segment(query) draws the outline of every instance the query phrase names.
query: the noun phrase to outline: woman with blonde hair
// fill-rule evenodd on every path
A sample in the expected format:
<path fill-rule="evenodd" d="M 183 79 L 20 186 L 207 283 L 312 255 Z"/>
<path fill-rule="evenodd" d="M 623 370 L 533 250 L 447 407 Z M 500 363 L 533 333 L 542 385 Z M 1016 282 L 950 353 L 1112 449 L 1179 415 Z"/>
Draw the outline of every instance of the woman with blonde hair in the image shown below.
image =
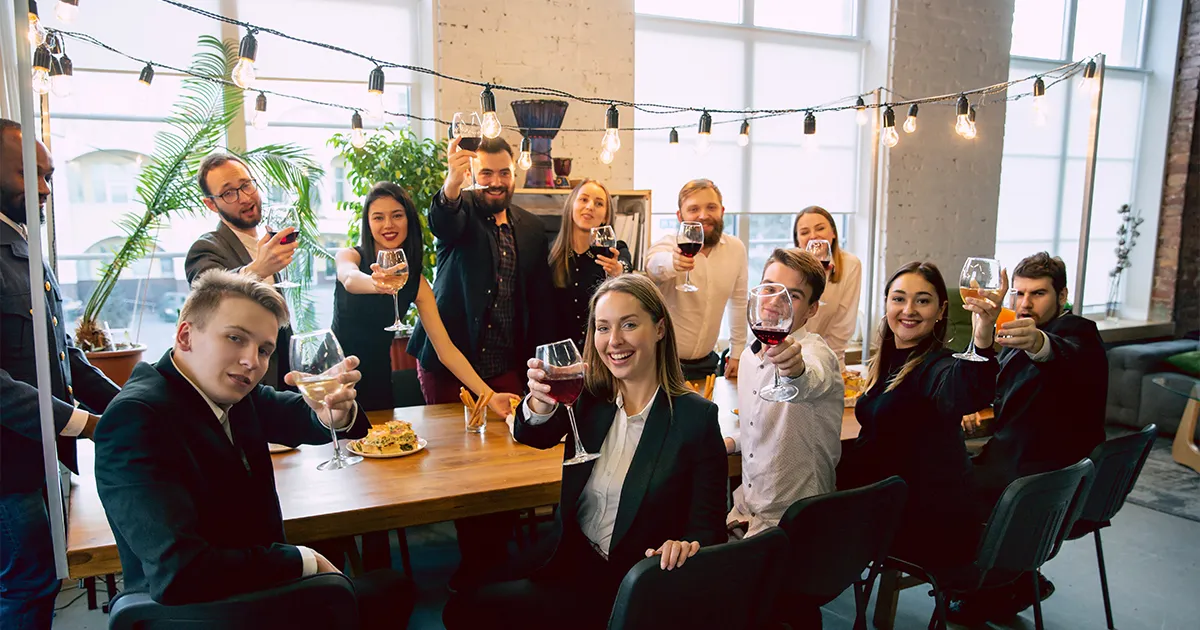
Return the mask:
<path fill-rule="evenodd" d="M 797 248 L 806 249 L 810 241 L 819 239 L 829 241 L 831 258 L 827 271 L 827 281 L 821 308 L 809 321 L 806 328 L 808 332 L 820 335 L 834 352 L 843 368 L 845 367 L 845 352 L 856 327 L 862 280 L 862 265 L 858 257 L 843 249 L 833 217 L 826 209 L 814 205 L 800 210 L 793 227 L 793 240 Z"/>
<path fill-rule="evenodd" d="M 671 319 L 658 288 L 648 278 L 628 273 L 602 283 L 592 298 L 583 360 L 587 370 L 584 390 L 574 406 L 583 448 L 600 456 L 592 462 L 564 467 L 557 523 L 560 536 L 549 562 L 524 579 L 491 584 L 451 600 L 442 614 L 447 628 L 559 628 L 565 623 L 578 628 L 605 628 L 621 579 L 640 559 L 659 555 L 662 570 L 681 566 L 702 547 L 724 542 L 727 475 L 726 455 L 717 420 L 717 406 L 685 387 L 675 346 Z M 571 433 L 567 412 L 550 397 L 546 374 L 553 369 L 534 358 L 528 361 L 529 396 L 518 410 L 514 429 L 516 440 L 536 448 L 553 448 Z M 566 439 L 564 457 L 574 457 L 574 439 Z"/>

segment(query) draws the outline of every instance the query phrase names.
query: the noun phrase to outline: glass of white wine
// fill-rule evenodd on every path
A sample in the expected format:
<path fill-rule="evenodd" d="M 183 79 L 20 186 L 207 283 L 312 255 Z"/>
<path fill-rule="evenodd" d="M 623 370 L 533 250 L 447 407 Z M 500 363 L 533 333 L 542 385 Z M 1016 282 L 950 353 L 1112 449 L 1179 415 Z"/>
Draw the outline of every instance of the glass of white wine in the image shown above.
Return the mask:
<path fill-rule="evenodd" d="M 328 396 L 341 390 L 343 386 L 339 378 L 345 371 L 345 358 L 336 336 L 328 329 L 292 336 L 290 354 L 292 368 L 300 373 L 296 381 L 297 386 L 305 397 L 320 404 L 325 409 L 335 453 L 333 458 L 316 467 L 321 471 L 343 469 L 361 462 L 363 457 L 355 455 L 347 456 L 341 449 L 336 431 L 333 426 L 332 413 L 326 401 Z"/>
<path fill-rule="evenodd" d="M 395 315 L 395 322 L 383 330 L 392 332 L 399 331 L 403 325 L 398 307 L 398 291 L 405 286 L 409 277 L 409 269 L 404 249 L 385 249 L 378 252 L 376 261 L 380 271 L 385 277 L 377 281 L 392 291 Z"/>

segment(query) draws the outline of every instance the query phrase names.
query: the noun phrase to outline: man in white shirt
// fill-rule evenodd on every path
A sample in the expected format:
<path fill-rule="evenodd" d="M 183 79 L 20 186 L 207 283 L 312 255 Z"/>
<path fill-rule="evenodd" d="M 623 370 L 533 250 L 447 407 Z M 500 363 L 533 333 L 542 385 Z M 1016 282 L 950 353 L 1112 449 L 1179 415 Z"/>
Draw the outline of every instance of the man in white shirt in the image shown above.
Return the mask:
<path fill-rule="evenodd" d="M 683 256 L 678 247 L 676 234 L 665 237 L 654 244 L 647 253 L 646 269 L 650 278 L 659 286 L 674 320 L 674 331 L 685 378 L 689 380 L 701 379 L 716 372 L 718 358 L 714 350 L 720 332 L 722 311 L 727 315 L 730 331 L 730 351 L 724 374 L 728 378 L 738 378 L 739 358 L 746 344 L 746 305 L 748 256 L 745 247 L 738 238 L 723 234 L 724 207 L 720 190 L 711 180 L 697 179 L 687 183 L 679 192 L 677 217 L 682 222 L 700 222 L 704 227 L 704 245 L 694 257 Z M 686 273 L 690 273 L 690 282 L 700 290 L 688 292 L 675 289 Z"/>
<path fill-rule="evenodd" d="M 817 311 L 825 283 L 825 270 L 812 255 L 797 249 L 776 249 L 767 261 L 761 282 L 781 284 L 788 289 L 793 307 L 791 334 L 771 349 L 756 341 L 742 353 L 741 375 L 738 381 L 739 428 L 725 438 L 728 453 L 742 452 L 742 485 L 734 491 L 734 506 L 726 519 L 732 533 L 752 536 L 778 523 L 788 508 L 797 500 L 835 490 L 835 471 L 841 452 L 840 438 L 843 408 L 843 382 L 837 358 L 819 335 L 805 332 L 805 324 Z M 776 368 L 781 380 L 798 388 L 797 395 L 787 402 L 769 402 L 759 397 L 759 390 L 772 385 Z"/>

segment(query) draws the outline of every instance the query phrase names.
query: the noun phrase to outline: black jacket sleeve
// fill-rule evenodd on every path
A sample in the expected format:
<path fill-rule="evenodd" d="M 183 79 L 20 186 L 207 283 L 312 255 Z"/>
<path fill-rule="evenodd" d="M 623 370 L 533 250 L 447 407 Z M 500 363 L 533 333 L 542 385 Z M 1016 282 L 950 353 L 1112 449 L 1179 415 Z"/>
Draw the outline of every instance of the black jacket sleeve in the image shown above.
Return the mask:
<path fill-rule="evenodd" d="M 87 408 L 96 414 L 102 414 L 110 403 L 120 390 L 118 386 L 87 360 L 85 353 L 74 345 L 68 337 L 67 350 L 71 372 L 71 380 L 75 398 Z"/>
<path fill-rule="evenodd" d="M 320 418 L 304 400 L 303 396 L 294 392 L 278 391 L 271 387 L 260 385 L 255 392 L 255 408 L 263 428 L 264 436 L 268 442 L 290 446 L 305 444 L 317 445 L 329 443 L 332 439 L 331 433 L 325 423 L 330 419 L 326 414 Z M 349 427 L 338 432 L 340 438 L 356 439 L 365 436 L 370 427 L 366 414 L 359 405 L 354 421 Z"/>
<path fill-rule="evenodd" d="M 41 441 L 40 417 L 38 408 L 37 389 L 27 383 L 12 378 L 7 370 L 0 368 L 0 407 L 3 411 L 0 415 L 0 422 L 6 428 L 30 440 Z M 56 435 L 65 428 L 74 410 L 73 405 L 57 398 L 51 397 L 52 411 Z"/>
<path fill-rule="evenodd" d="M 991 404 L 995 399 L 996 383 L 999 367 L 994 351 L 990 348 L 978 348 L 975 352 L 988 359 L 984 363 L 957 359 L 949 354 L 944 354 L 924 373 L 921 391 L 928 393 L 936 403 L 939 413 L 959 419 L 963 416 L 977 412 Z"/>
<path fill-rule="evenodd" d="M 185 275 L 190 286 L 203 272 L 213 269 L 226 269 L 239 274 L 244 266 L 228 267 L 227 257 L 221 252 L 218 244 L 214 241 L 207 238 L 201 238 L 195 241 L 187 253 L 185 260 Z"/>
<path fill-rule="evenodd" d="M 562 405 L 558 405 L 549 419 L 540 424 L 531 424 L 526 414 L 526 407 L 523 401 L 515 410 L 514 437 L 520 443 L 539 449 L 549 449 L 559 444 L 570 429 L 569 420 L 566 408 Z M 573 442 L 566 447 L 573 450 Z M 566 457 L 571 457 L 574 453 L 568 453 Z"/>
<path fill-rule="evenodd" d="M 682 540 L 699 542 L 702 546 L 715 545 L 725 542 L 727 538 L 725 523 L 728 480 L 728 460 L 718 421 L 718 407 L 710 403 L 703 419 L 704 427 L 695 445 L 692 481 L 692 495 L 686 529 Z M 675 422 L 695 420 L 676 418 Z"/>
<path fill-rule="evenodd" d="M 460 239 L 467 228 L 470 210 L 470 203 L 467 199 L 467 193 L 461 191 L 458 199 L 453 202 L 448 201 L 440 189 L 433 197 L 429 213 L 430 229 L 433 235 L 444 245 L 451 245 Z"/>

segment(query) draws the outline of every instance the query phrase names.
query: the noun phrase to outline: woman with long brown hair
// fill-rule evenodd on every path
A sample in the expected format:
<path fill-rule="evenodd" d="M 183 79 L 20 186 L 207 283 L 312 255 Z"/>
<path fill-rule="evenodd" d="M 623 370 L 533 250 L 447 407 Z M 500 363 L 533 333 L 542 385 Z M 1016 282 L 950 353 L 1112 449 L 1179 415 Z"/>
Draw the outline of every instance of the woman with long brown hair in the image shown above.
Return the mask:
<path fill-rule="evenodd" d="M 563 207 L 560 231 L 550 249 L 549 261 L 554 289 L 553 306 L 558 309 L 557 327 L 554 338 L 570 338 L 582 349 L 588 318 L 588 304 L 597 287 L 608 278 L 615 277 L 632 270 L 631 257 L 626 242 L 617 240 L 607 254 L 596 255 L 589 247 L 592 228 L 612 225 L 613 203 L 607 188 L 598 181 L 587 179 L 576 187 L 567 198 Z"/>
<path fill-rule="evenodd" d="M 1001 304 L 985 299 L 967 298 L 964 308 L 973 313 L 974 338 L 984 363 L 956 359 L 946 345 L 948 297 L 945 282 L 934 263 L 909 262 L 892 275 L 885 288 L 886 317 L 880 326 L 877 350 L 869 362 L 867 390 L 857 402 L 855 414 L 862 430 L 851 448 L 844 449 L 837 472 L 839 488 L 859 487 L 897 474 L 907 482 L 910 496 L 891 554 L 924 566 L 952 566 L 969 560 L 981 528 L 973 513 L 972 471 L 961 427 L 962 417 L 988 406 L 994 398 L 998 365 L 992 348 L 995 321 Z M 1007 278 L 1004 274 L 1003 291 L 1007 292 Z"/>
<path fill-rule="evenodd" d="M 862 265 L 858 258 L 843 248 L 833 217 L 826 209 L 818 206 L 810 206 L 800 211 L 793 226 L 793 240 L 797 248 L 805 249 L 810 241 L 818 239 L 830 241 L 831 262 L 827 270 L 827 282 L 820 309 L 809 321 L 805 328 L 808 332 L 820 335 L 834 352 L 843 368 L 845 364 L 845 352 L 856 327 L 862 280 Z"/>
<path fill-rule="evenodd" d="M 674 342 L 671 319 L 658 288 L 645 276 L 626 274 L 602 283 L 592 298 L 583 361 L 587 367 L 584 392 L 574 405 L 583 449 L 600 457 L 594 461 L 564 467 L 557 523 L 560 536 L 550 560 L 525 579 L 491 584 L 449 602 L 442 617 L 447 628 L 584 628 L 605 628 L 621 578 L 641 559 L 659 555 L 662 569 L 681 567 L 700 547 L 724 543 L 727 476 L 726 455 L 717 420 L 717 406 L 685 387 Z M 517 441 L 542 449 L 555 447 L 571 432 L 566 410 L 549 398 L 548 367 L 533 358 L 527 363 L 530 394 L 518 410 L 514 430 Z M 566 439 L 564 457 L 574 457 L 574 439 Z"/>

